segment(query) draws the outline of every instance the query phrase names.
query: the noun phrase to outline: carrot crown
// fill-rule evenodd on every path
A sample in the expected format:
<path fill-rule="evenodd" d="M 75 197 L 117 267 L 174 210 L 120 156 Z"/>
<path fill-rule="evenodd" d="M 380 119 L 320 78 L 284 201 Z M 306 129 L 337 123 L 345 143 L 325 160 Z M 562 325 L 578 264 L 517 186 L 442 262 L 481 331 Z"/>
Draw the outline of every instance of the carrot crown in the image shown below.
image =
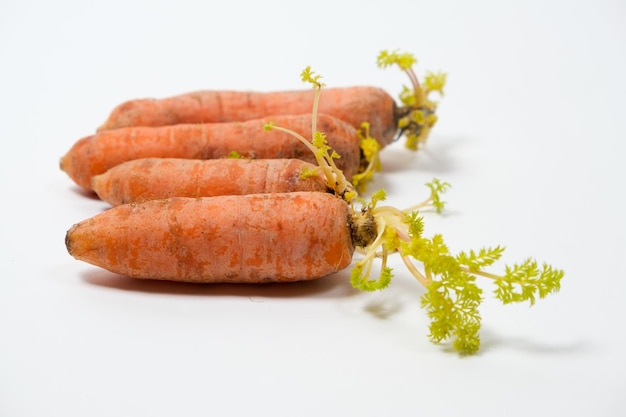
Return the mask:
<path fill-rule="evenodd" d="M 431 93 L 437 93 L 442 97 L 447 75 L 441 72 L 427 72 L 421 84 L 413 69 L 416 59 L 412 54 L 384 50 L 377 56 L 377 63 L 379 67 L 384 68 L 394 65 L 398 65 L 402 71 L 406 73 L 410 80 L 412 87 L 404 86 L 399 96 L 403 106 L 398 108 L 396 116 L 400 136 L 404 135 L 407 139 L 405 144 L 407 148 L 414 150 L 418 149 L 420 145 L 424 144 L 432 128 L 437 121 L 436 110 L 438 103 L 430 98 Z"/>

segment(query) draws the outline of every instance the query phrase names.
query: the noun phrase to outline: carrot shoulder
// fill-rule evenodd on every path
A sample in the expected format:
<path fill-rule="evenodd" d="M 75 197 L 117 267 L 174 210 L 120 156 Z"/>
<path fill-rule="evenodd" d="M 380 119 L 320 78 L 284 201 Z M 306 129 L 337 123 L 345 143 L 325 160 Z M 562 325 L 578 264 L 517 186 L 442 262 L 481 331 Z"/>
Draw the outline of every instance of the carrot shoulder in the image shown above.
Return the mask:
<path fill-rule="evenodd" d="M 303 172 L 315 170 L 316 166 L 298 159 L 224 159 L 202 160 L 174 158 L 145 158 L 126 162 L 109 169 L 106 173 L 92 177 L 92 188 L 101 199 L 114 206 L 148 200 L 175 197 L 209 197 L 213 196 L 304 191 L 313 191 L 324 192 L 328 189 L 323 178 L 315 174 L 303 176 Z"/>
<path fill-rule="evenodd" d="M 155 127 L 135 127 L 104 131 L 81 139 L 61 158 L 60 167 L 81 187 L 90 190 L 92 177 L 103 173 L 120 163 L 136 159 L 154 157 L 168 158 L 209 159 L 225 158 L 235 151 L 245 158 L 271 159 L 282 158 L 295 158 L 315 163 L 315 157 L 306 146 L 293 138 L 290 134 L 282 132 L 267 132 L 264 128 L 264 121 L 259 119 L 242 122 L 195 124 L 185 124 Z M 319 113 L 317 120 L 318 129 L 326 134 L 329 145 L 342 156 L 336 162 L 348 179 L 358 172 L 361 160 L 357 131 L 353 127 L 337 118 Z M 271 117 L 271 121 L 305 136 L 310 136 L 312 117 L 309 113 L 302 115 L 287 115 Z"/>
<path fill-rule="evenodd" d="M 187 123 L 207 123 L 241 121 L 266 117 L 276 114 L 297 114 L 310 112 L 315 92 L 311 90 L 295 90 L 293 91 L 259 92 L 231 91 L 205 91 L 193 92 L 161 99 L 138 99 L 125 102 L 115 108 L 103 125 L 99 126 L 99 131 L 135 126 L 160 126 Z M 393 98 L 381 88 L 367 86 L 328 88 L 324 90 L 324 99 L 320 102 L 319 111 L 333 116 L 345 121 L 358 130 L 364 121 L 370 123 L 370 133 L 383 147 L 392 141 L 397 131 L 396 106 Z"/>
<path fill-rule="evenodd" d="M 208 283 L 227 282 L 248 283 L 285 282 L 316 279 L 343 269 L 350 264 L 354 250 L 349 222 L 350 212 L 346 202 L 327 193 L 296 192 L 298 193 L 260 194 L 198 198 L 177 198 L 147 201 L 141 204 L 123 205 L 110 209 L 75 225 L 67 232 L 65 241 L 68 252 L 75 258 L 128 277 Z"/>

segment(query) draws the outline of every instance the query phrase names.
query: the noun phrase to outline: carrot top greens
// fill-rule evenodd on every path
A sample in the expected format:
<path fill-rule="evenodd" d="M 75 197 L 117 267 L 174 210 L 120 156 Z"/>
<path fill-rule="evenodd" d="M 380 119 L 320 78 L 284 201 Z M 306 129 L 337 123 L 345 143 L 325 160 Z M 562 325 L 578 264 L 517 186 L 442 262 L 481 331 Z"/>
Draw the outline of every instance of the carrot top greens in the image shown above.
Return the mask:
<path fill-rule="evenodd" d="M 349 202 L 357 196 L 356 187 L 345 177 L 343 173 L 335 164 L 334 159 L 340 158 L 340 155 L 329 146 L 324 133 L 317 130 L 317 120 L 318 106 L 321 90 L 326 85 L 320 81 L 321 76 L 312 71 L 309 65 L 301 73 L 301 81 L 311 84 L 316 91 L 314 98 L 312 114 L 311 140 L 306 139 L 305 137 L 292 130 L 274 125 L 271 121 L 265 124 L 264 129 L 269 131 L 273 129 L 289 133 L 309 148 L 313 153 L 318 164 L 314 173 L 309 170 L 304 171 L 301 175 L 306 177 L 320 173 L 325 178 L 327 186 L 339 196 Z"/>
<path fill-rule="evenodd" d="M 385 68 L 396 64 L 409 77 L 412 87 L 404 86 L 399 96 L 400 100 L 404 106 L 399 108 L 397 113 L 398 127 L 401 135 L 406 136 L 406 147 L 412 150 L 418 149 L 420 145 L 424 144 L 432 128 L 437 120 L 436 112 L 437 102 L 430 98 L 431 93 L 437 92 L 442 97 L 447 75 L 443 73 L 427 72 L 421 84 L 412 67 L 417 61 L 413 54 L 382 50 L 377 58 L 378 67 Z"/>
<path fill-rule="evenodd" d="M 377 236 L 373 242 L 359 251 L 364 254 L 363 259 L 357 261 L 351 275 L 351 284 L 356 288 L 366 291 L 385 289 L 391 281 L 393 271 L 387 265 L 388 254 L 398 253 L 407 268 L 421 285 L 426 288 L 426 292 L 421 298 L 421 304 L 426 309 L 431 321 L 429 338 L 436 344 L 453 338 L 453 348 L 461 353 L 468 354 L 475 353 L 480 347 L 479 333 L 481 322 L 479 307 L 483 299 L 483 290 L 476 284 L 476 277 L 483 277 L 492 280 L 495 287 L 493 295 L 504 304 L 528 301 L 532 306 L 536 299 L 558 292 L 564 272 L 544 263 L 540 266 L 532 257 L 519 263 L 504 267 L 504 272 L 497 274 L 485 270 L 501 258 L 505 247 L 484 247 L 479 250 L 452 254 L 440 234 L 425 238 L 423 218 L 416 209 L 432 207 L 439 213 L 444 207 L 439 195 L 449 186 L 436 179 L 427 184 L 431 191 L 431 196 L 423 203 L 406 210 L 377 205 L 386 198 L 382 191 L 373 194 L 371 201 L 362 210 L 361 215 L 374 217 L 377 229 Z M 378 279 L 370 279 L 373 261 L 377 258 L 383 259 Z M 415 261 L 422 267 L 415 266 Z"/>
<path fill-rule="evenodd" d="M 338 194 L 352 196 L 351 192 L 358 190 L 364 193 L 367 183 L 372 179 L 374 172 L 382 170 L 379 155 L 381 147 L 376 139 L 370 136 L 369 129 L 369 123 L 365 121 L 361 123 L 361 127 L 357 131 L 359 145 L 363 158 L 361 169 L 348 181 L 334 164 L 333 160 L 341 157 L 329 147 L 322 132 L 317 131 L 317 117 L 321 90 L 326 86 L 321 80 L 322 76 L 312 71 L 311 67 L 307 66 L 300 75 L 302 81 L 311 85 L 316 91 L 314 98 L 312 114 L 312 140 L 310 141 L 292 131 L 288 132 L 307 145 L 315 154 L 319 166 L 316 170 L 325 176 L 330 188 Z M 266 130 L 277 129 L 283 131 L 287 130 L 274 125 L 270 122 L 264 126 Z M 315 174 L 306 170 L 302 175 L 307 176 Z M 338 184 L 334 185 L 333 178 L 338 177 Z M 326 155 L 330 150 L 330 158 Z M 314 149 L 309 145 L 313 145 Z"/>
<path fill-rule="evenodd" d="M 358 191 L 365 192 L 367 183 L 372 179 L 374 172 L 381 171 L 381 162 L 379 156 L 379 154 L 381 147 L 377 140 L 371 137 L 369 132 L 370 126 L 368 122 L 363 122 L 360 129 L 356 132 L 359 138 L 359 145 L 366 164 L 364 168 L 352 177 L 351 181 Z"/>
<path fill-rule="evenodd" d="M 302 80 L 311 84 L 317 91 L 314 99 L 312 137 L 311 141 L 292 131 L 269 123 L 264 127 L 268 130 L 277 129 L 291 134 L 306 145 L 314 154 L 319 165 L 314 172 L 307 171 L 302 175 L 324 175 L 329 188 L 350 205 L 353 244 L 362 258 L 356 262 L 351 273 L 351 286 L 364 291 L 374 291 L 386 288 L 393 278 L 393 271 L 388 265 L 388 255 L 398 254 L 409 271 L 426 290 L 420 301 L 430 318 L 429 337 L 434 344 L 451 339 L 453 348 L 464 355 L 477 352 L 480 346 L 479 332 L 482 320 L 479 310 L 483 297 L 483 290 L 476 282 L 477 277 L 490 279 L 495 287 L 493 295 L 503 303 L 529 302 L 532 306 L 537 299 L 558 292 L 564 272 L 545 263 L 540 266 L 532 257 L 519 263 L 504 267 L 504 272 L 494 273 L 486 270 L 502 257 L 504 250 L 502 246 L 489 247 L 452 254 L 440 233 L 430 237 L 424 236 L 424 221 L 419 210 L 432 210 L 441 214 L 446 204 L 440 197 L 451 185 L 436 178 L 426 184 L 431 194 L 423 202 L 403 210 L 378 204 L 387 198 L 384 190 L 375 191 L 368 202 L 361 199 L 355 186 L 348 181 L 333 161 L 340 156 L 329 147 L 323 134 L 317 131 L 315 122 L 321 88 L 320 76 L 307 67 L 301 74 Z M 409 140 L 416 145 L 424 140 L 434 120 L 434 103 L 427 98 L 429 91 L 441 91 L 446 75 L 430 75 L 425 78 L 424 89 L 420 86 L 411 68 L 415 61 L 411 55 L 383 52 L 378 60 L 384 64 L 396 63 L 409 74 L 414 86 L 413 94 L 406 97 L 404 101 L 411 104 L 413 111 L 407 115 L 410 119 L 405 129 L 409 134 Z M 361 138 L 363 150 L 369 165 L 362 175 L 364 179 L 373 169 L 379 169 L 378 150 L 368 135 L 368 125 L 364 123 Z M 378 258 L 382 261 L 377 278 L 372 278 L 374 263 Z M 421 124 L 416 121 L 423 116 L 432 121 Z"/>

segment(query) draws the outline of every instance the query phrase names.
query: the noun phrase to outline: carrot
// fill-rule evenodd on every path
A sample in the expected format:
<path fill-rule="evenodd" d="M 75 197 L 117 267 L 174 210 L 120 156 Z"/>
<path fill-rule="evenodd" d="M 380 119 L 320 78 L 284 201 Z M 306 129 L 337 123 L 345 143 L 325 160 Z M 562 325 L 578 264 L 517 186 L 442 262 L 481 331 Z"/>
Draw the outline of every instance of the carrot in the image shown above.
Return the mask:
<path fill-rule="evenodd" d="M 170 158 L 147 158 L 129 161 L 113 167 L 103 174 L 94 176 L 92 180 L 92 188 L 101 199 L 114 206 L 127 203 L 134 203 L 152 199 L 162 199 L 172 197 L 205 197 L 227 195 L 305 191 L 326 192 L 328 188 L 324 179 L 316 174 L 310 175 L 302 175 L 316 170 L 315 165 L 296 159 L 225 159 L 201 160 Z"/>
<path fill-rule="evenodd" d="M 206 283 L 229 282 L 247 283 L 284 282 L 319 278 L 347 267 L 351 262 L 353 251 L 349 221 L 349 205 L 328 193 L 308 192 L 276 194 L 256 194 L 199 198 L 178 197 L 164 200 L 152 200 L 139 204 L 117 206 L 75 225 L 67 232 L 66 245 L 68 252 L 75 258 L 104 268 L 115 273 L 131 277 Z"/>
<path fill-rule="evenodd" d="M 423 218 L 418 211 L 430 207 L 440 213 L 444 204 L 439 197 L 450 185 L 436 179 L 427 184 L 432 193 L 424 202 L 404 210 L 377 204 L 385 199 L 385 191 L 374 192 L 369 203 L 358 199 L 357 190 L 334 162 L 338 155 L 328 144 L 325 135 L 316 130 L 318 97 L 322 85 L 318 76 L 313 77 L 309 70 L 305 78 L 317 88 L 311 120 L 313 134 L 310 142 L 301 134 L 280 124 L 268 123 L 263 128 L 293 136 L 312 153 L 318 165 L 315 170 L 335 194 L 316 192 L 269 193 L 204 197 L 175 197 L 120 205 L 73 225 L 66 233 L 65 244 L 69 254 L 75 258 L 128 277 L 202 283 L 251 283 L 288 282 L 317 279 L 344 269 L 350 264 L 354 253 L 364 256 L 355 262 L 350 277 L 351 286 L 366 291 L 381 290 L 391 283 L 392 269 L 387 265 L 390 254 L 397 254 L 415 279 L 426 288 L 420 300 L 431 320 L 429 337 L 434 344 L 454 338 L 452 346 L 461 353 L 475 353 L 480 345 L 479 331 L 482 320 L 478 308 L 482 300 L 482 289 L 475 283 L 477 276 L 493 280 L 497 289 L 492 293 L 505 304 L 528 301 L 532 305 L 536 300 L 558 291 L 564 272 L 544 263 L 542 267 L 532 258 L 505 268 L 505 273 L 499 275 L 485 270 L 503 256 L 504 248 L 499 246 L 452 254 L 440 234 L 425 238 Z M 378 279 L 370 279 L 374 260 L 382 262 Z"/>
<path fill-rule="evenodd" d="M 364 122 L 369 124 L 371 136 L 383 147 L 390 143 L 399 132 L 407 138 L 406 146 L 412 150 L 424 143 L 437 119 L 435 114 L 437 103 L 429 97 L 433 91 L 442 95 L 446 77 L 444 73 L 428 73 L 421 84 L 413 69 L 416 60 L 411 54 L 382 51 L 376 60 L 381 68 L 396 64 L 406 73 L 411 82 L 411 87 L 405 87 L 400 95 L 401 105 L 396 104 L 393 98 L 381 88 L 370 86 L 357 86 L 325 89 L 326 100 L 319 107 L 319 111 L 346 121 L 356 129 L 360 129 Z M 308 113 L 314 93 L 306 90 L 260 92 L 256 91 L 214 91 L 208 90 L 187 93 L 159 99 L 154 98 L 130 100 L 116 106 L 97 131 L 102 131 L 133 126 L 160 126 L 187 123 L 209 123 L 239 121 L 264 118 L 276 114 Z"/>
<path fill-rule="evenodd" d="M 358 210 L 343 200 L 327 193 L 313 192 L 295 192 L 194 198 L 178 197 L 117 206 L 74 225 L 66 232 L 65 243 L 70 256 L 116 273 L 134 278 L 201 283 L 249 283 L 288 282 L 317 279 L 349 267 L 356 251 L 364 256 L 354 264 L 350 279 L 353 286 L 366 292 L 387 288 L 393 272 L 387 265 L 389 254 L 398 254 L 417 281 L 426 288 L 421 301 L 431 320 L 429 337 L 435 344 L 454 337 L 453 347 L 463 353 L 475 353 L 480 345 L 479 333 L 481 320 L 478 308 L 482 299 L 482 291 L 475 282 L 476 276 L 493 280 L 497 289 L 493 294 L 504 303 L 527 301 L 531 303 L 559 290 L 563 272 L 544 263 L 542 268 L 531 258 L 518 265 L 506 266 L 504 274 L 499 275 L 483 270 L 500 258 L 504 250 L 501 246 L 452 255 L 440 234 L 429 238 L 423 236 L 423 219 L 417 212 L 376 205 L 385 195 L 376 192 L 370 203 Z M 378 258 L 382 264 L 379 279 L 370 279 L 372 264 Z M 423 271 L 412 260 L 421 262 Z"/>
<path fill-rule="evenodd" d="M 115 206 L 121 204 L 159 198 L 180 197 L 200 197 L 262 193 L 274 193 L 300 191 L 325 191 L 334 193 L 347 201 L 352 201 L 357 195 L 357 187 L 348 181 L 343 172 L 334 162 L 340 156 L 329 146 L 325 135 L 316 130 L 317 124 L 316 111 L 322 86 L 313 79 L 309 80 L 317 86 L 317 92 L 314 99 L 311 140 L 306 139 L 303 135 L 283 126 L 276 126 L 272 121 L 263 127 L 267 130 L 276 130 L 292 136 L 311 152 L 311 156 L 318 164 L 314 165 L 295 159 L 266 159 L 252 160 L 230 159 L 198 160 L 174 158 L 145 158 L 128 161 L 120 164 L 99 175 L 92 177 L 92 187 L 99 197 Z M 369 156 L 369 166 L 365 171 L 352 177 L 359 181 L 372 172 L 372 167 L 377 161 L 377 154 Z M 374 140 L 360 136 L 360 146 Z M 367 150 L 369 146 L 364 146 L 363 151 Z"/>
<path fill-rule="evenodd" d="M 121 163 L 135 159 L 154 157 L 197 159 L 213 159 L 226 157 L 235 151 L 245 158 L 270 159 L 275 158 L 296 158 L 315 163 L 315 158 L 305 145 L 294 140 L 292 136 L 283 132 L 269 134 L 264 131 L 264 122 L 260 120 L 250 120 L 244 122 L 197 124 L 185 124 L 157 127 L 135 127 L 104 131 L 81 139 L 61 158 L 60 166 L 80 187 L 91 190 L 91 178 Z M 317 126 L 325 133 L 329 144 L 342 155 L 337 164 L 349 179 L 358 172 L 361 163 L 358 134 L 354 128 L 341 120 L 324 114 L 318 114 L 316 120 Z M 312 130 L 312 114 L 275 116 L 271 119 L 280 125 L 305 135 Z"/>
<path fill-rule="evenodd" d="M 310 89 L 289 91 L 258 92 L 244 91 L 198 91 L 161 99 L 140 99 L 128 101 L 116 107 L 98 131 L 115 129 L 132 126 L 160 126 L 184 123 L 210 123 L 240 121 L 265 118 L 278 114 L 300 114 L 310 112 L 314 94 Z M 380 88 L 366 86 L 364 87 L 331 88 L 325 89 L 325 100 L 320 104 L 319 111 L 341 119 L 358 129 L 363 121 L 370 122 L 370 134 L 384 146 L 392 141 L 397 131 L 398 112 L 393 98 Z"/>

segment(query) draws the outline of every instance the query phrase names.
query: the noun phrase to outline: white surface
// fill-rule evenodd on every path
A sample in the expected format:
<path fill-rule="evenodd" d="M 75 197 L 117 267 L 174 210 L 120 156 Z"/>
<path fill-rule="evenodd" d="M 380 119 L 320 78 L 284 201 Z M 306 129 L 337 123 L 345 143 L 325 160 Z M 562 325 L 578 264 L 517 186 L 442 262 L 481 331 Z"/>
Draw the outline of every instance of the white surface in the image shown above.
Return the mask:
<path fill-rule="evenodd" d="M 176 2 L 3 1 L 0 6 L 0 136 L 4 145 L 0 197 L 0 416 L 202 416 L 209 415 L 346 416 L 478 416 L 626 416 L 623 312 L 626 278 L 622 261 L 626 250 L 623 186 L 626 130 L 624 126 L 626 7 L 622 1 L 551 2 L 445 1 L 277 2 L 277 1 Z M 398 266 L 391 288 L 378 294 L 360 294 L 349 287 L 347 271 L 316 282 L 282 286 L 197 286 L 129 281 L 72 259 L 63 245 L 65 231 L 74 223 L 105 209 L 104 203 L 84 197 L 58 167 L 58 159 L 79 138 L 92 132 L 116 104 L 131 98 L 164 96 L 200 89 L 300 89 L 299 70 L 310 64 L 330 86 L 365 84 L 381 86 L 395 96 L 407 81 L 397 69 L 378 70 L 375 55 L 384 48 L 414 52 L 419 58 L 418 72 L 442 69 L 449 73 L 447 93 L 440 107 L 440 121 L 424 153 L 407 154 L 398 143 L 384 151 L 385 172 L 376 183 L 387 188 L 391 205 L 406 206 L 426 196 L 423 184 L 435 175 L 454 184 L 447 196 L 448 215 L 427 217 L 428 232 L 442 232 L 454 251 L 496 244 L 508 245 L 504 261 L 515 262 L 531 255 L 566 270 L 561 293 L 529 307 L 484 303 L 481 354 L 463 358 L 426 340 L 428 319 L 419 305 L 420 287 Z"/>

